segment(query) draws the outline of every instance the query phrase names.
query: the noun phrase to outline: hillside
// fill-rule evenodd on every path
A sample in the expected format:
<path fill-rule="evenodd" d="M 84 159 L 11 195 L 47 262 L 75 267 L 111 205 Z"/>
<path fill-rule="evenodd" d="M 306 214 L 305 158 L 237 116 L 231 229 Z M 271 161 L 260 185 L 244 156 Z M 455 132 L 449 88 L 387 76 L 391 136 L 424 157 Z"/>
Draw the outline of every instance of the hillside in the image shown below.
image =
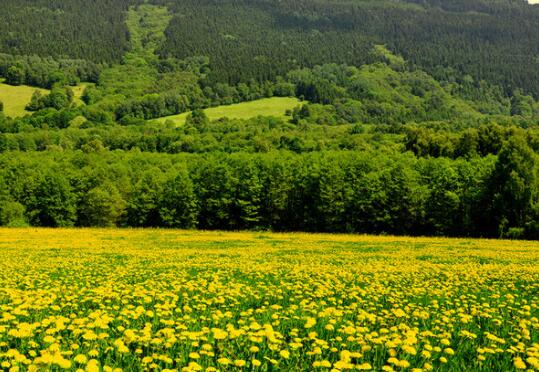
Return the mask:
<path fill-rule="evenodd" d="M 137 2 L 133 0 L 96 0 L 92 1 L 80 0 L 63 1 L 59 0 L 2 0 L 2 11 L 0 15 L 0 52 L 15 55 L 30 55 L 49 56 L 59 58 L 85 59 L 95 62 L 106 62 L 119 61 L 127 50 L 129 36 L 125 21 L 127 7 Z"/>
<path fill-rule="evenodd" d="M 209 57 L 212 71 L 210 79 L 230 83 L 271 80 L 284 75 L 292 69 L 327 63 L 345 63 L 353 66 L 373 61 L 370 51 L 375 44 L 386 44 L 390 50 L 440 79 L 453 80 L 469 74 L 476 81 L 484 80 L 501 85 L 507 94 L 518 88 L 539 97 L 539 71 L 537 59 L 539 52 L 539 7 L 527 5 L 523 0 L 449 0 L 402 0 L 398 1 L 344 0 L 223 0 L 152 0 L 147 3 L 168 7 L 172 18 L 170 25 L 164 22 L 166 41 L 157 47 L 160 56 L 183 58 L 197 56 Z M 127 8 L 142 2 L 138 0 L 113 0 L 81 1 L 5 0 L 0 18 L 0 52 L 16 55 L 34 54 L 59 58 L 82 59 L 98 63 L 120 62 L 125 52 L 130 49 L 129 38 L 134 35 L 126 26 Z"/>
<path fill-rule="evenodd" d="M 0 78 L 4 79 L 0 92 L 0 214 L 0 226 L 81 226 L 170 227 L 235 230 L 245 229 L 530 238 L 539 238 L 539 103 L 537 99 L 538 9 L 516 0 L 479 1 L 253 0 L 154 1 L 140 2 L 121 0 L 74 1 L 8 0 L 9 14 L 0 13 Z M 41 94 L 20 97 L 12 92 L 31 92 L 41 86 Z M 44 32 L 31 38 L 31 20 Z"/>
<path fill-rule="evenodd" d="M 372 61 L 369 51 L 374 44 L 386 44 L 393 52 L 403 55 L 406 59 L 442 79 L 451 79 L 468 73 L 475 79 L 500 84 L 509 92 L 518 87 L 539 96 L 539 71 L 537 59 L 539 52 L 539 8 L 528 6 L 521 0 L 491 1 L 413 1 L 405 2 L 383 1 L 344 1 L 296 0 L 272 1 L 267 0 L 237 1 L 188 0 L 171 3 L 175 16 L 166 32 L 167 40 L 159 53 L 183 58 L 193 55 L 204 55 L 210 57 L 214 80 L 231 82 L 246 81 L 251 78 L 268 79 L 284 74 L 291 69 L 332 62 L 356 65 Z"/>

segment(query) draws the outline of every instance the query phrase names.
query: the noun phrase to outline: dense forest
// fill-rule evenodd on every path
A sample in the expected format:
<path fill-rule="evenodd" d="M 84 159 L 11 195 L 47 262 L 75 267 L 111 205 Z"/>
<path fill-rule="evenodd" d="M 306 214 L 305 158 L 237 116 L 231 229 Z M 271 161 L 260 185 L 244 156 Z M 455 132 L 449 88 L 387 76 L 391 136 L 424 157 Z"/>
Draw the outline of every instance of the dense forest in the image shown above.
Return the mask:
<path fill-rule="evenodd" d="M 167 39 L 160 50 L 161 55 L 183 58 L 194 55 L 208 56 L 212 62 L 212 79 L 232 83 L 253 79 L 262 80 L 271 79 L 292 69 L 331 62 L 355 65 L 372 62 L 372 57 L 369 52 L 374 44 L 385 44 L 394 52 L 402 55 L 409 61 L 440 79 L 449 80 L 469 75 L 478 81 L 483 80 L 500 85 L 509 93 L 518 87 L 539 97 L 539 37 L 536 31 L 539 27 L 539 8 L 520 0 L 490 1 L 477 0 L 459 1 L 382 1 L 260 0 L 226 1 L 205 0 L 163 1 L 174 10 L 175 16 L 166 31 Z"/>
<path fill-rule="evenodd" d="M 355 65 L 372 62 L 371 50 L 374 44 L 385 44 L 392 51 L 439 79 L 447 80 L 460 79 L 469 74 L 476 81 L 484 80 L 502 87 L 507 94 L 518 88 L 539 98 L 539 35 L 539 6 L 529 6 L 525 0 L 403 0 L 399 1 L 347 0 L 151 0 L 150 3 L 167 6 L 173 18 L 165 29 L 166 40 L 157 49 L 163 59 L 170 57 L 184 58 L 206 56 L 211 62 L 210 79 L 235 85 L 240 82 L 273 80 L 293 69 L 328 63 Z M 130 32 L 125 23 L 127 7 L 143 2 L 139 0 L 98 0 L 94 1 L 72 0 L 4 0 L 0 20 L 0 52 L 15 55 L 36 55 L 58 59 L 82 59 L 97 63 L 120 62 L 129 48 Z"/>
<path fill-rule="evenodd" d="M 0 177 L 2 205 L 0 216 L 2 223 L 10 225 L 29 223 L 38 226 L 159 226 L 212 229 L 258 229 L 407 234 L 472 235 L 476 236 L 539 237 L 536 170 L 533 166 L 535 154 L 521 137 L 515 137 L 504 143 L 497 157 L 490 155 L 471 159 L 417 158 L 411 154 L 385 154 L 373 151 L 353 152 L 320 152 L 305 154 L 282 152 L 261 155 L 212 153 L 201 155 L 172 155 L 117 151 L 67 152 L 50 151 L 46 154 L 8 153 L 0 156 Z"/>
<path fill-rule="evenodd" d="M 531 6 L 522 1 L 376 1 L 312 0 L 192 1 L 154 0 L 146 3 L 130 0 L 71 1 L 7 0 L 8 13 L 0 13 L 0 78 L 12 86 L 27 85 L 49 89 L 46 93 L 36 92 L 26 105 L 27 115 L 14 118 L 5 115 L 0 101 L 0 225 L 173 227 L 213 229 L 257 229 L 428 235 L 539 238 L 539 60 L 539 6 Z M 265 117 L 254 111 L 249 119 L 222 118 L 211 121 L 203 109 L 273 97 L 297 97 L 298 105 L 280 117 Z M 184 125 L 162 117 L 189 112 Z M 80 100 L 73 92 L 82 89 Z"/>
<path fill-rule="evenodd" d="M 44 57 L 82 59 L 98 63 L 120 61 L 124 54 L 129 48 L 129 32 L 125 24 L 126 12 L 129 6 L 135 4 L 137 0 L 72 0 L 68 1 L 58 0 L 2 0 L 2 12 L 0 12 L 0 52 L 15 55 L 36 55 Z"/>

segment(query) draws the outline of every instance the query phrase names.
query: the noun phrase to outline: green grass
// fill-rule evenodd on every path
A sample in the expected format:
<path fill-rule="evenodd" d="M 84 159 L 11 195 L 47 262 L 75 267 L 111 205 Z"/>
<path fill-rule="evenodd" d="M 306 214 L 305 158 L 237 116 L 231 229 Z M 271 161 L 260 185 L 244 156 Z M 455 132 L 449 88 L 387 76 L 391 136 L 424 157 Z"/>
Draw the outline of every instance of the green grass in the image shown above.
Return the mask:
<path fill-rule="evenodd" d="M 84 105 L 84 103 L 81 98 L 83 94 L 85 89 L 89 86 L 93 86 L 95 84 L 91 83 L 80 83 L 79 85 L 71 87 L 73 91 L 74 95 L 74 101 L 78 107 L 79 106 Z"/>
<path fill-rule="evenodd" d="M 25 109 L 25 106 L 29 103 L 34 92 L 38 90 L 45 94 L 49 91 L 42 89 L 23 85 L 21 86 L 11 86 L 3 83 L 3 80 L 0 80 L 0 101 L 4 103 L 4 113 L 10 117 L 18 117 L 23 116 L 28 113 Z"/>
<path fill-rule="evenodd" d="M 273 116 L 283 118 L 285 117 L 285 112 L 303 103 L 296 98 L 286 97 L 272 97 L 253 101 L 230 105 L 211 108 L 205 110 L 206 115 L 212 120 L 218 119 L 224 117 L 239 119 L 247 119 L 259 116 Z M 183 125 L 189 113 L 184 113 L 177 115 L 169 116 L 157 119 L 156 121 L 163 123 L 167 121 L 171 121 L 178 125 Z"/>

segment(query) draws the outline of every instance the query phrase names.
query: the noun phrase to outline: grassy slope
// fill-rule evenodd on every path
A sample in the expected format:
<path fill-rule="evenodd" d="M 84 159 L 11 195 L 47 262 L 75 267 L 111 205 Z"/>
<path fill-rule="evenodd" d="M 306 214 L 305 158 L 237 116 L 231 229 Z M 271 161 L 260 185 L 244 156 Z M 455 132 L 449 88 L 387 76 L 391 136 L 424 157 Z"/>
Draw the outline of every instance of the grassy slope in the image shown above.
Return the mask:
<path fill-rule="evenodd" d="M 3 80 L 0 80 L 0 99 L 4 104 L 4 111 L 7 116 L 12 117 L 18 117 L 23 116 L 28 113 L 25 109 L 25 106 L 29 103 L 34 92 L 38 90 L 45 94 L 49 92 L 43 89 L 27 86 L 11 86 L 3 83 Z"/>
<path fill-rule="evenodd" d="M 25 106 L 29 103 L 34 92 L 38 90 L 42 92 L 42 94 L 48 94 L 49 90 L 24 85 L 20 86 L 13 86 L 3 83 L 3 78 L 0 81 L 0 101 L 4 103 L 4 111 L 7 116 L 12 117 L 20 117 L 30 113 L 25 110 Z M 74 93 L 76 105 L 83 105 L 81 98 L 85 88 L 89 85 L 93 85 L 90 83 L 82 83 L 76 86 L 71 87 Z"/>
<path fill-rule="evenodd" d="M 266 116 L 285 117 L 285 112 L 297 106 L 302 103 L 298 99 L 289 97 L 272 97 L 253 101 L 230 105 L 211 108 L 205 110 L 206 115 L 212 120 L 218 119 L 224 117 L 239 119 L 247 119 L 258 116 Z M 157 121 L 163 123 L 168 120 L 172 121 L 178 125 L 183 125 L 189 113 L 182 113 L 182 114 L 165 117 L 157 119 Z"/>
<path fill-rule="evenodd" d="M 131 7 L 128 12 L 127 23 L 130 34 L 131 51 L 124 56 L 122 64 L 112 66 L 102 71 L 99 84 L 108 95 L 122 95 L 131 98 L 141 96 L 153 90 L 157 83 L 157 72 L 152 63 L 157 61 L 157 57 L 154 52 L 157 47 L 164 39 L 164 32 L 171 18 L 167 8 L 145 4 L 137 7 Z"/>
<path fill-rule="evenodd" d="M 84 104 L 84 103 L 81 98 L 83 94 L 85 89 L 89 86 L 93 86 L 95 84 L 91 83 L 81 83 L 78 85 L 70 88 L 73 90 L 74 94 L 74 99 L 75 103 L 79 106 Z"/>

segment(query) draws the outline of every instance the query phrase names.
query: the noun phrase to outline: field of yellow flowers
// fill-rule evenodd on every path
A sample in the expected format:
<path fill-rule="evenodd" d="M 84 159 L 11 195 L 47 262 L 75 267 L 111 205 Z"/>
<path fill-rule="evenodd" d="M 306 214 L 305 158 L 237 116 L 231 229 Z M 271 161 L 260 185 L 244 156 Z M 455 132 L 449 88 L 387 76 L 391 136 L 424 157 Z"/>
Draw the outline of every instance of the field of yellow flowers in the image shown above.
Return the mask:
<path fill-rule="evenodd" d="M 139 370 L 236 371 L 380 370 L 487 371 L 539 370 L 539 243 L 502 241 L 326 235 L 138 230 L 0 229 L 0 370 L 47 370 L 126 371 Z"/>

